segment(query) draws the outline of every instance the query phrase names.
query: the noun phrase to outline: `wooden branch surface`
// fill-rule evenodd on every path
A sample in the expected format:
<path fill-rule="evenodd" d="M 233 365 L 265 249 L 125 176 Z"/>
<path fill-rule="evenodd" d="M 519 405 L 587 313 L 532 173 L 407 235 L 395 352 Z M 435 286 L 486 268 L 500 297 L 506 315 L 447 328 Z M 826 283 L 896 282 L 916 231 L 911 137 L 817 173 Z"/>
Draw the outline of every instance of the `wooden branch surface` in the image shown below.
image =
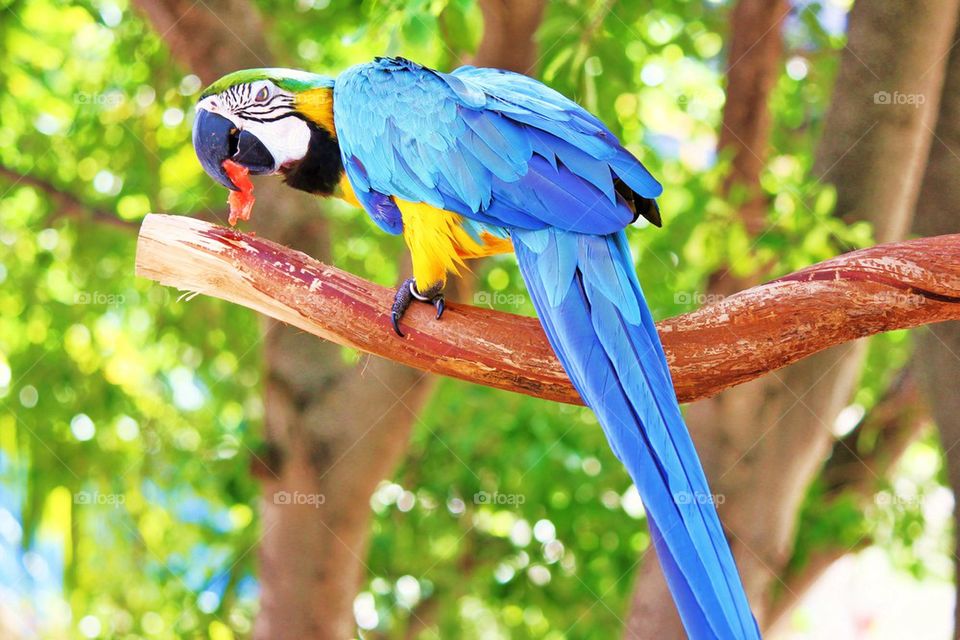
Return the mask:
<path fill-rule="evenodd" d="M 455 303 L 449 304 L 442 320 L 436 321 L 429 306 L 414 304 L 404 318 L 405 339 L 393 334 L 388 317 L 394 292 L 267 240 L 188 217 L 153 214 L 145 217 L 138 240 L 136 273 L 160 283 L 217 297 L 248 307 L 328 340 L 435 373 L 562 402 L 580 403 L 536 319 Z M 705 398 L 834 345 L 889 330 L 908 328 L 960 317 L 960 235 L 947 235 L 878 246 L 842 255 L 688 313 L 658 323 L 679 399 L 684 402 Z"/>

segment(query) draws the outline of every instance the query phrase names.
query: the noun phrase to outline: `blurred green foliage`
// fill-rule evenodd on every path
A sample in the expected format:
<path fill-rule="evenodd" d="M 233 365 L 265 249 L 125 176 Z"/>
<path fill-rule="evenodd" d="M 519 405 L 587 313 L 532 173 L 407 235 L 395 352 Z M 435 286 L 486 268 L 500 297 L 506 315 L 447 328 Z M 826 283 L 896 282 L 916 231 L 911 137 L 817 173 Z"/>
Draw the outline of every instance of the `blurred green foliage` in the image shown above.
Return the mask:
<path fill-rule="evenodd" d="M 200 82 L 173 63 L 165 46 L 124 0 L 0 0 L 0 165 L 44 179 L 52 189 L 12 178 L 0 180 L 0 597 L 19 611 L 28 632 L 52 637 L 159 638 L 208 636 L 219 640 L 249 633 L 256 599 L 257 488 L 247 469 L 261 438 L 259 327 L 254 313 L 213 299 L 177 299 L 175 292 L 133 277 L 134 232 L 93 221 L 84 208 L 135 223 L 148 211 L 214 215 L 223 210 L 223 191 L 203 175 L 190 146 L 190 124 Z M 445 380 L 418 423 L 406 463 L 375 494 L 368 581 L 356 604 L 358 622 L 371 637 L 398 637 L 422 615 L 439 625 L 442 637 L 607 638 L 617 634 L 639 558 L 650 545 L 639 500 L 588 411 Z M 752 241 L 737 222 L 734 204 L 717 196 L 727 162 L 714 154 L 722 107 L 726 1 L 667 0 L 654 4 L 564 0 L 551 3 L 538 35 L 540 76 L 602 117 L 665 184 L 663 229 L 630 233 L 654 316 L 663 317 L 701 306 L 707 274 L 726 266 L 744 275 L 766 265 L 775 276 L 872 240 L 868 226 L 845 227 L 832 215 L 833 193 L 809 181 L 813 152 L 843 39 L 824 17 L 821 2 L 806 2 L 788 22 L 789 55 L 772 101 L 777 131 L 762 186 L 774 198 L 769 231 Z M 284 64 L 331 72 L 380 54 L 400 54 L 446 69 L 476 48 L 483 21 L 474 0 L 448 0 L 271 3 L 259 1 Z M 844 505 L 806 511 L 798 539 L 800 561 L 815 545 L 857 540 L 867 528 L 913 569 L 923 565 L 914 544 L 922 511 L 888 500 L 866 516 Z M 373 233 L 364 213 L 332 205 L 335 263 L 384 284 L 396 281 L 398 241 Z M 532 313 L 511 257 L 499 257 L 477 266 L 479 301 L 522 313 Z M 856 402 L 868 410 L 910 351 L 906 335 L 876 338 Z M 907 477 L 917 491 L 936 491 L 938 479 L 915 464 Z M 80 201 L 69 218 L 53 189 Z M 920 461 L 940 458 L 926 443 L 917 451 Z"/>

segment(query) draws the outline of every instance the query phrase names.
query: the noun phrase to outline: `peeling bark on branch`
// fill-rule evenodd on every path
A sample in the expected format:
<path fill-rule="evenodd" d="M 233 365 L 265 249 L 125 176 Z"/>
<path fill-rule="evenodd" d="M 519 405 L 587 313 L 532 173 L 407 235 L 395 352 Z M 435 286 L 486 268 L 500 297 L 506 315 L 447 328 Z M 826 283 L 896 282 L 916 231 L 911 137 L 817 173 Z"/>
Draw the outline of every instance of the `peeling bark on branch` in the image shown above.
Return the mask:
<path fill-rule="evenodd" d="M 223 298 L 298 327 L 322 338 L 425 370 L 491 386 L 563 402 L 581 402 L 553 354 L 536 319 L 452 303 L 440 322 L 425 306 L 415 305 L 404 320 L 408 339 L 393 336 L 387 315 L 394 292 L 267 240 L 186 217 L 153 214 L 145 218 L 138 241 L 137 273 L 160 283 Z M 743 291 L 716 304 L 658 323 L 679 398 L 684 402 L 707 397 L 829 347 L 875 333 L 960 318 L 960 235 L 948 235 L 874 247 L 840 256 L 769 283 Z"/>

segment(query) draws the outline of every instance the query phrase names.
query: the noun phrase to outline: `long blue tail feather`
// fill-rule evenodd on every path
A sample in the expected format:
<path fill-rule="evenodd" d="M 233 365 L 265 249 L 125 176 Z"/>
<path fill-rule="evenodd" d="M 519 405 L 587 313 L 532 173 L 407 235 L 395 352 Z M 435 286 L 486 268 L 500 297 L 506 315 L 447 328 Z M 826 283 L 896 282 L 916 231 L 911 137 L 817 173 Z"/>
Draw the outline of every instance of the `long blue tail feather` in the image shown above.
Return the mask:
<path fill-rule="evenodd" d="M 548 228 L 535 231 L 512 229 L 520 269 L 549 340 L 577 390 L 597 415 L 615 455 L 623 462 L 637 486 L 645 506 L 655 547 L 688 636 L 696 640 L 711 638 L 760 638 L 759 630 L 751 612 L 694 446 L 683 422 L 660 341 L 642 293 L 623 231 L 603 237 Z"/>

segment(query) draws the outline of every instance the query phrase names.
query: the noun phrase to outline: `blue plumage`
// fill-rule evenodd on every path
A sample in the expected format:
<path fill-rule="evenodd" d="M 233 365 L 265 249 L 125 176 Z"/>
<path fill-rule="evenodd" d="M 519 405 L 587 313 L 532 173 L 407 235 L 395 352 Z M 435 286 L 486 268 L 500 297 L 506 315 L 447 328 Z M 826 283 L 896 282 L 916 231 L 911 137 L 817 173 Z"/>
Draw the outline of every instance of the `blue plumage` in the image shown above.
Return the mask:
<path fill-rule="evenodd" d="M 512 236 L 520 268 L 550 343 L 580 394 L 597 415 L 614 452 L 628 469 L 644 500 L 656 549 L 688 635 L 693 638 L 756 638 L 760 637 L 709 493 L 709 488 L 677 404 L 664 354 L 637 278 L 623 229 L 638 215 L 616 184 L 623 183 L 638 196 L 652 200 L 661 194 L 661 186 L 598 119 L 555 91 L 527 77 L 502 71 L 464 67 L 448 75 L 399 59 L 384 59 L 351 68 L 337 79 L 334 91 L 334 116 L 345 170 L 358 197 L 380 226 L 396 234 L 403 227 L 398 215 L 379 200 L 385 194 L 453 211 L 468 219 L 467 232 L 476 237 L 485 232 Z"/>
<path fill-rule="evenodd" d="M 539 231 L 513 231 L 519 265 L 549 339 L 579 392 L 597 415 L 615 453 L 631 473 L 645 504 L 659 555 L 688 633 L 693 638 L 750 638 L 759 636 L 712 502 L 709 489 L 677 405 L 664 356 L 633 270 L 623 232 L 601 236 L 546 229 Z"/>
<path fill-rule="evenodd" d="M 464 67 L 446 75 L 401 59 L 381 60 L 375 63 L 355 66 L 339 76 L 334 89 L 334 115 L 346 172 L 356 191 L 373 190 L 470 216 L 484 216 L 484 221 L 504 226 L 534 229 L 550 226 L 586 233 L 611 233 L 622 229 L 636 217 L 626 201 L 612 189 L 615 176 L 642 197 L 653 199 L 660 195 L 662 187 L 601 122 L 573 102 L 525 76 L 496 70 Z M 363 165 L 363 175 L 358 175 L 357 160 Z M 565 179 L 571 174 L 581 179 Z"/>

